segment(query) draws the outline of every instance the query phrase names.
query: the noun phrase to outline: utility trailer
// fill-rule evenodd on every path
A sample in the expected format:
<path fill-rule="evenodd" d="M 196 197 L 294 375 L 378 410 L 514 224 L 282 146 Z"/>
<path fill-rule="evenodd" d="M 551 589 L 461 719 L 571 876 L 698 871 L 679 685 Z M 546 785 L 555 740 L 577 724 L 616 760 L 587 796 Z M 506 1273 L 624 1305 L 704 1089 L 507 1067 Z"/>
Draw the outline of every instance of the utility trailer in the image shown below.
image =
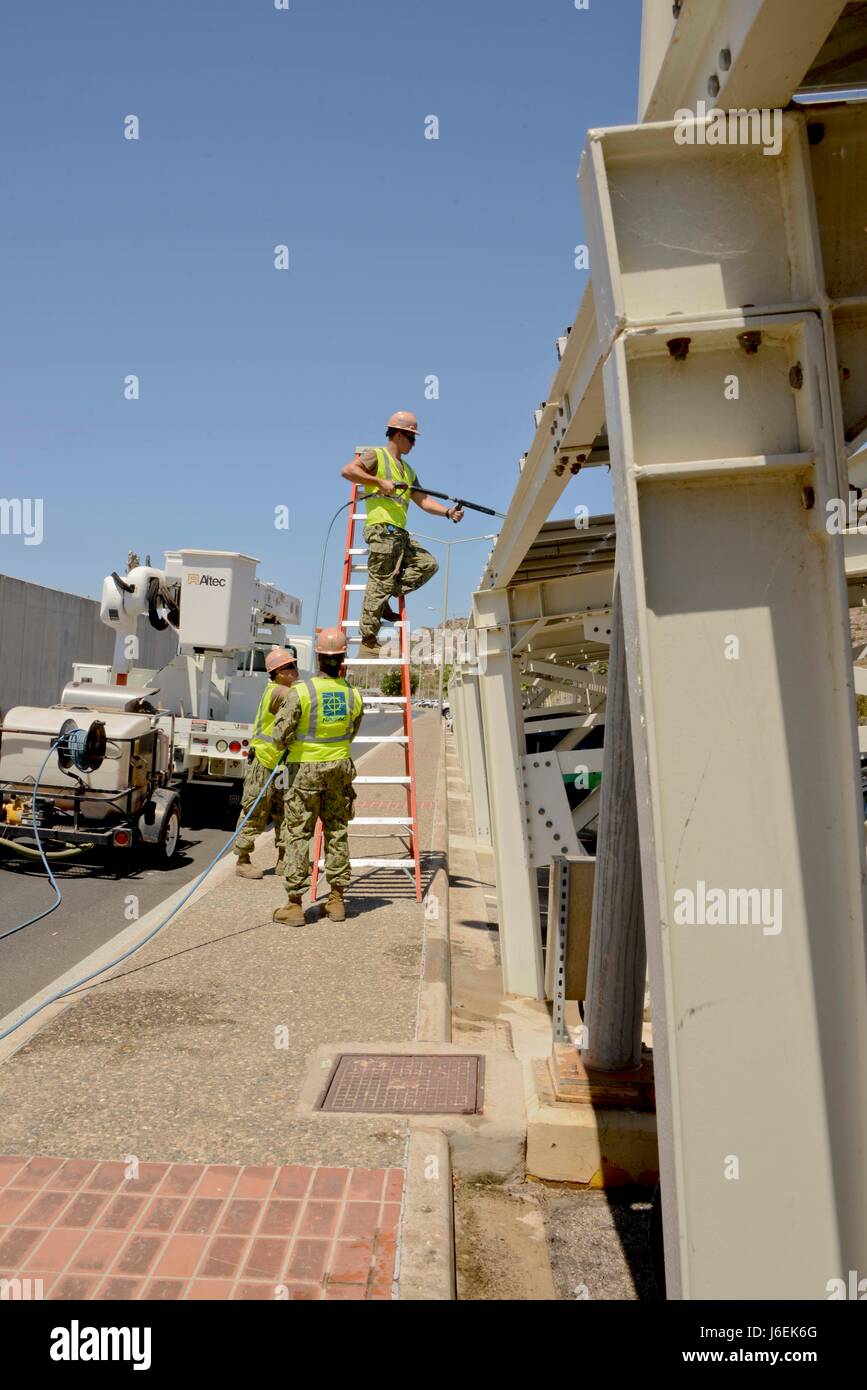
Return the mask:
<path fill-rule="evenodd" d="M 0 845 L 9 852 L 32 858 L 67 859 L 94 848 L 127 854 L 144 847 L 158 866 L 167 867 L 175 858 L 180 838 L 181 815 L 178 792 L 170 786 L 172 734 L 150 701 L 155 692 L 91 683 L 86 698 L 75 684 L 66 686 L 57 705 L 47 708 L 15 706 L 0 724 Z"/>

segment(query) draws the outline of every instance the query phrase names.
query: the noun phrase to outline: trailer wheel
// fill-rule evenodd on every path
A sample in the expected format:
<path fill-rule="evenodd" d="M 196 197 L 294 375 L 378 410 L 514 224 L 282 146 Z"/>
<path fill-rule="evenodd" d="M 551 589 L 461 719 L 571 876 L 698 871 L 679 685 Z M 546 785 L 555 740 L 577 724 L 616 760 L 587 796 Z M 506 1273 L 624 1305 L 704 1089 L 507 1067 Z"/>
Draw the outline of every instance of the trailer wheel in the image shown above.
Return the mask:
<path fill-rule="evenodd" d="M 175 802 L 170 809 L 164 820 L 158 839 L 153 847 L 154 857 L 158 867 L 168 867 L 176 857 L 180 840 L 181 824 L 180 806 Z"/>

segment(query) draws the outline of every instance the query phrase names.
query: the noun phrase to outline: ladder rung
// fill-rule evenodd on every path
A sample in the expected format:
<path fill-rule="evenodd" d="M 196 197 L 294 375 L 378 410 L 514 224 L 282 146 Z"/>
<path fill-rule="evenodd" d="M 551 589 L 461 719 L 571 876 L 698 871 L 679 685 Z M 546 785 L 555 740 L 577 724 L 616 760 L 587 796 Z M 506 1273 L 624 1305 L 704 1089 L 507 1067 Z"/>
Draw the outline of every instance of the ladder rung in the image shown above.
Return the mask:
<path fill-rule="evenodd" d="M 349 555 L 362 555 L 367 554 L 367 547 L 355 548 L 351 547 L 347 550 Z"/>
<path fill-rule="evenodd" d="M 350 584 L 343 585 L 344 591 L 365 591 L 367 586 L 358 584 Z"/>
<path fill-rule="evenodd" d="M 366 513 L 356 513 L 354 512 L 352 516 L 353 520 L 366 520 Z"/>
<path fill-rule="evenodd" d="M 367 692 L 361 691 L 363 700 L 371 703 L 384 704 L 406 704 L 406 697 L 390 697 L 373 695 Z"/>
<path fill-rule="evenodd" d="M 390 735 L 388 736 L 356 736 L 353 742 L 360 744 L 406 743 L 408 742 L 408 735 Z"/>
<path fill-rule="evenodd" d="M 383 620 L 381 626 L 380 630 L 395 628 L 399 628 L 403 626 L 403 620 Z M 359 626 L 359 620 L 344 620 L 341 625 L 346 628 Z M 348 636 L 348 640 L 356 641 L 360 640 L 360 635 L 353 634 Z"/>
<path fill-rule="evenodd" d="M 412 818 L 408 816 L 402 817 L 355 817 L 348 823 L 351 825 L 389 825 L 393 824 L 411 827 L 414 823 Z"/>
<path fill-rule="evenodd" d="M 365 867 L 370 866 L 404 868 L 414 865 L 415 861 L 411 855 L 404 858 L 399 859 L 381 858 L 350 858 L 349 862 L 351 867 Z M 325 859 L 319 859 L 318 863 L 320 868 L 325 867 Z"/>
<path fill-rule="evenodd" d="M 363 775 L 355 777 L 354 781 L 356 785 L 365 784 L 402 784 L 406 785 L 410 783 L 410 777 L 407 775 L 385 775 L 381 776 L 373 775 Z"/>
<path fill-rule="evenodd" d="M 410 664 L 407 658 L 378 657 L 380 658 L 349 658 L 343 664 L 348 667 L 355 666 L 390 666 L 401 665 L 406 666 Z"/>

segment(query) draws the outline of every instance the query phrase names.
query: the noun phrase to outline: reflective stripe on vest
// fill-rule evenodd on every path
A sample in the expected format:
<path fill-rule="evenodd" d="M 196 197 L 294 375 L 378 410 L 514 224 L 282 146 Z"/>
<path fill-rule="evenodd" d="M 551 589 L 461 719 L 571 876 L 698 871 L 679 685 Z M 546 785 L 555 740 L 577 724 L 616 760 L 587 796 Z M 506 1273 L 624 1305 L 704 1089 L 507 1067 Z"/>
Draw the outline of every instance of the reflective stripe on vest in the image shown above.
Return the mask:
<path fill-rule="evenodd" d="M 250 741 L 258 761 L 266 768 L 273 769 L 282 760 L 284 749 L 276 745 L 272 736 L 272 731 L 276 716 L 270 712 L 270 702 L 277 685 L 273 682 L 269 682 L 264 691 L 258 708 Z"/>
<path fill-rule="evenodd" d="M 402 458 L 398 464 L 388 449 L 376 448 L 377 462 L 376 477 L 382 479 L 388 478 L 401 487 L 401 492 L 387 497 L 376 489 L 365 486 L 366 512 L 367 525 L 386 523 L 406 530 L 407 511 L 412 488 L 416 481 L 416 474 Z"/>
<path fill-rule="evenodd" d="M 301 704 L 301 717 L 288 753 L 288 762 L 335 761 L 350 758 L 351 730 L 362 709 L 362 698 L 359 691 L 340 678 L 317 676 L 297 682 L 294 688 Z"/>

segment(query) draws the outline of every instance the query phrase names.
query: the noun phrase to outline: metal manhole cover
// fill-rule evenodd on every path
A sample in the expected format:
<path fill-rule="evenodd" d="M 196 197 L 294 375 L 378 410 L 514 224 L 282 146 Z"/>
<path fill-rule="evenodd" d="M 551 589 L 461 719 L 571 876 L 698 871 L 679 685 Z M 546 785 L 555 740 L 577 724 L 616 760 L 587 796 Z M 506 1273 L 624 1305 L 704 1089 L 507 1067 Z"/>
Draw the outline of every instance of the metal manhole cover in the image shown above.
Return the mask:
<path fill-rule="evenodd" d="M 359 1113 L 466 1114 L 482 1113 L 484 1096 L 484 1058 L 478 1055 L 449 1055 L 343 1054 L 337 1058 L 316 1108 L 323 1111 Z"/>

